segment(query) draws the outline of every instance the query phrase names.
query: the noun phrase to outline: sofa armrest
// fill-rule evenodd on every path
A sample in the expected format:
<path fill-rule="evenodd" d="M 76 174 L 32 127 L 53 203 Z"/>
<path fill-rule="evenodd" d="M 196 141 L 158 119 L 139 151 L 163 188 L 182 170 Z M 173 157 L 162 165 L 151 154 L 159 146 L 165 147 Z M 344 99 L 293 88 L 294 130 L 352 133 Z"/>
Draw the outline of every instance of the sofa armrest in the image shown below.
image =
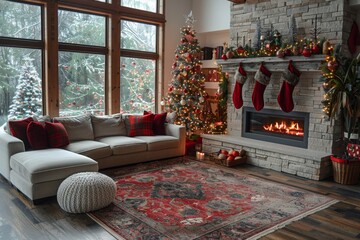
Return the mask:
<path fill-rule="evenodd" d="M 184 126 L 172 124 L 165 124 L 165 128 L 166 132 L 167 135 L 175 137 L 179 139 L 180 146 L 179 144 L 179 146 L 181 150 L 182 155 L 185 155 L 186 141 L 186 130 Z"/>
<path fill-rule="evenodd" d="M 15 154 L 19 152 L 24 152 L 25 148 L 23 142 L 19 139 L 6 133 L 2 127 L 0 130 L 0 173 L 8 180 L 9 180 L 10 174 L 10 157 Z"/>

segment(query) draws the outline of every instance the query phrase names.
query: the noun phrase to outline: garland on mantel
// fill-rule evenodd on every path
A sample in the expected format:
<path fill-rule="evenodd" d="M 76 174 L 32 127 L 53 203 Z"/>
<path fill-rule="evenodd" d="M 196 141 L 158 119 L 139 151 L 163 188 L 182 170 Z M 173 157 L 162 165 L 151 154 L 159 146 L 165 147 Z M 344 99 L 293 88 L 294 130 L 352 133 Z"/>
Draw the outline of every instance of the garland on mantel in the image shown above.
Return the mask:
<path fill-rule="evenodd" d="M 333 52 L 333 47 L 328 40 L 314 41 L 310 39 L 303 39 L 293 44 L 281 44 L 281 41 L 279 40 L 268 42 L 264 40 L 261 40 L 260 48 L 258 49 L 251 47 L 251 42 L 244 47 L 241 45 L 236 48 L 234 47 L 227 47 L 225 43 L 225 49 L 224 53 L 221 58 L 225 60 L 233 58 L 246 58 L 269 57 L 275 57 L 282 58 L 290 56 L 299 56 L 310 57 L 313 55 L 319 55 L 323 54 L 328 55 Z"/>

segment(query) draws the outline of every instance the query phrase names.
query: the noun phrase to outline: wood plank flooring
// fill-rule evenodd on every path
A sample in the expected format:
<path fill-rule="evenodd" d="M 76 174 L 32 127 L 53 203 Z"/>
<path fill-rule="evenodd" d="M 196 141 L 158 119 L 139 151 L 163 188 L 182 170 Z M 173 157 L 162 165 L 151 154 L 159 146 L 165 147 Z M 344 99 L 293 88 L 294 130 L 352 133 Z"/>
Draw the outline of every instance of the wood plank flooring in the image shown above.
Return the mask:
<path fill-rule="evenodd" d="M 299 239 L 329 240 L 336 239 L 360 239 L 360 185 L 351 186 L 341 185 L 333 182 L 331 179 L 323 181 L 314 181 L 266 169 L 246 165 L 236 168 L 241 172 L 268 180 L 304 189 L 331 197 L 341 201 L 327 208 L 284 227 L 261 238 L 262 240 Z M 34 206 L 13 188 L 4 178 L 0 177 L 0 238 L 5 240 L 12 239 L 40 240 L 45 239 L 62 239 L 66 240 L 79 239 L 83 240 L 92 239 L 110 240 L 115 238 L 96 223 L 85 214 L 70 214 L 63 211 L 59 208 L 55 197 L 47 199 Z"/>

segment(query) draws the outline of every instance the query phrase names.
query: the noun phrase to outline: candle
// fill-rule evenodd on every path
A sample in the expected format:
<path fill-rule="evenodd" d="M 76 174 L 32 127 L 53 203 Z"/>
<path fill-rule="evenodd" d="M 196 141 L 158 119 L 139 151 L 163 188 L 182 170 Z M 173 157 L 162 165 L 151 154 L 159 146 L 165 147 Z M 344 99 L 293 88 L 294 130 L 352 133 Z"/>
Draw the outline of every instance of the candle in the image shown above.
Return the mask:
<path fill-rule="evenodd" d="M 204 160 L 205 158 L 205 153 L 197 151 L 196 154 L 196 159 L 199 160 Z"/>

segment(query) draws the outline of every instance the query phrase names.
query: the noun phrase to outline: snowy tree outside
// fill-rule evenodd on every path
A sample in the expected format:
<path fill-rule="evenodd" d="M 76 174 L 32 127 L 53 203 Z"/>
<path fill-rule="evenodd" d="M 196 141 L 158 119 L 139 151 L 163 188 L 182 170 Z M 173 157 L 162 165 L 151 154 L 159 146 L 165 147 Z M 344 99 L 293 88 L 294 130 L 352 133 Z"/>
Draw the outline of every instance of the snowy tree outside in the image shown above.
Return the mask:
<path fill-rule="evenodd" d="M 14 96 L 10 107 L 8 119 L 22 119 L 28 116 L 37 116 L 42 115 L 42 95 L 41 80 L 33 64 L 31 59 L 26 59 L 25 64 L 22 68 Z"/>

